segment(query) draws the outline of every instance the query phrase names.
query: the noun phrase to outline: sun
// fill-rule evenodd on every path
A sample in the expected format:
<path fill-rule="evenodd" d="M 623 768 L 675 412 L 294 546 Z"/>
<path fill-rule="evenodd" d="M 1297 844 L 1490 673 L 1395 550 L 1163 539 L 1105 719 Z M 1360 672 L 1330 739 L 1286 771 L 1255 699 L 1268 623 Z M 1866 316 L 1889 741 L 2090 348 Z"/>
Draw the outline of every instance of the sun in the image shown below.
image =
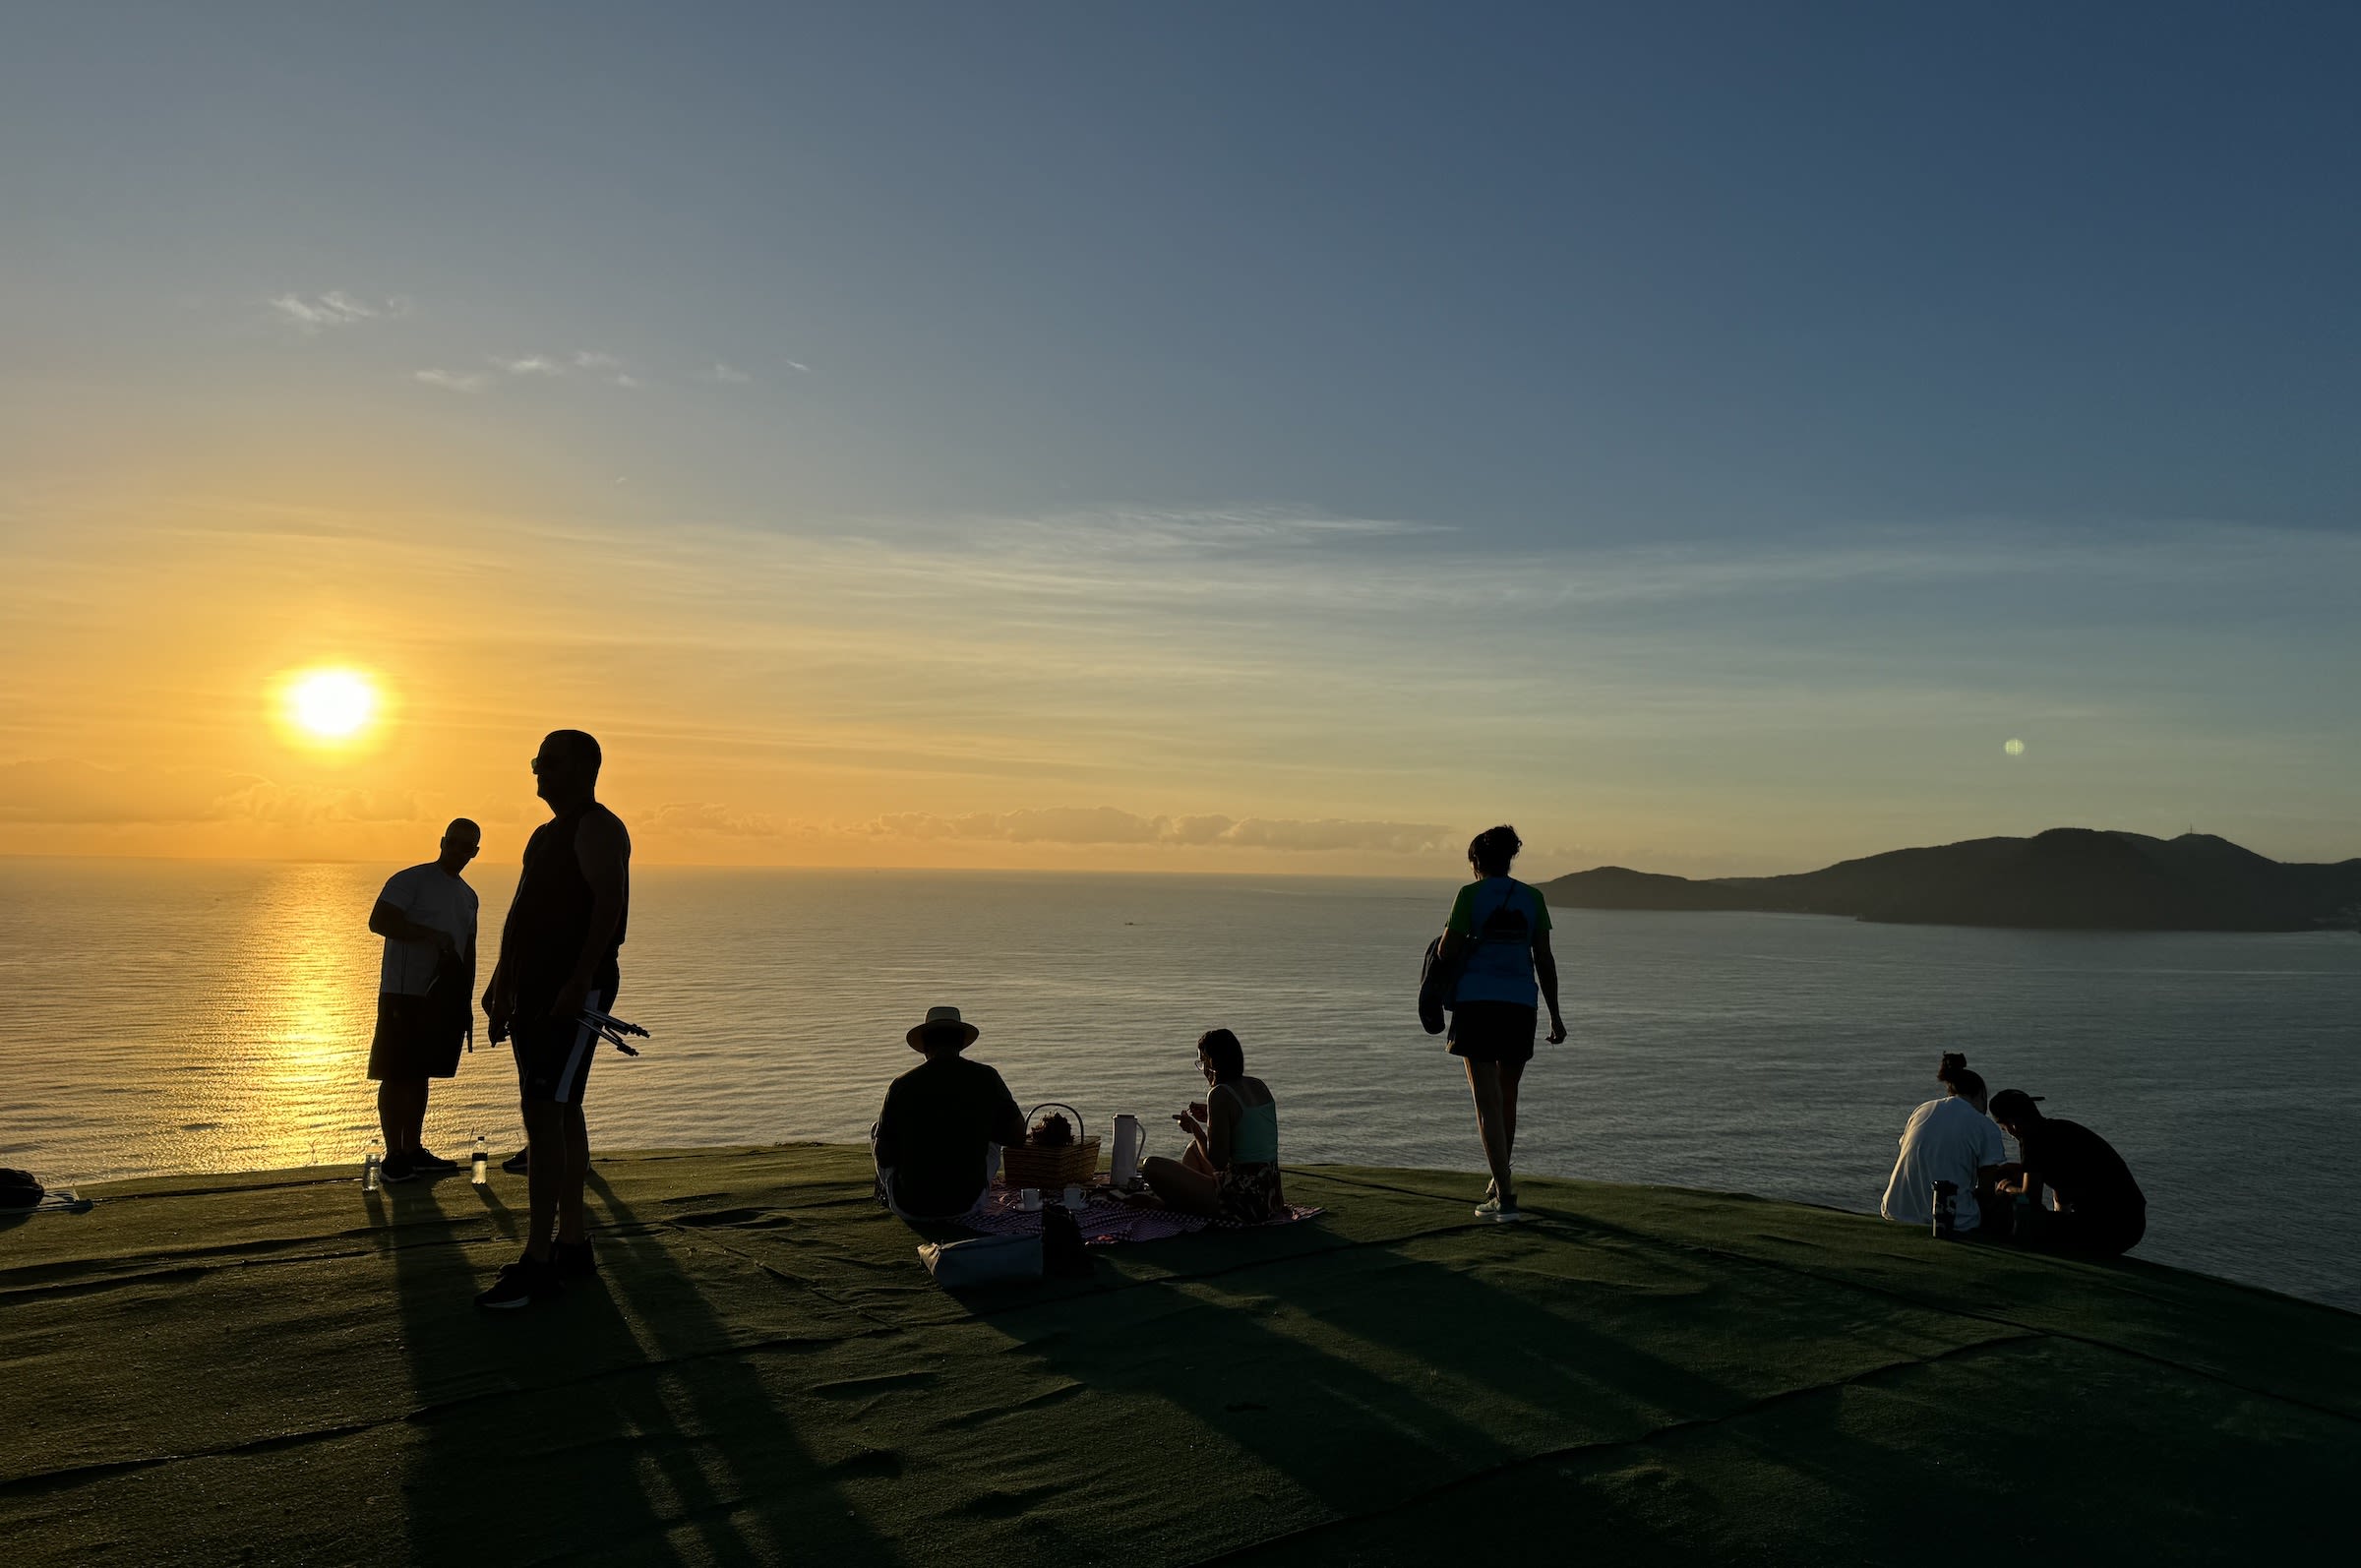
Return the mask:
<path fill-rule="evenodd" d="M 347 742 L 365 731 L 379 710 L 378 691 L 368 678 L 350 670 L 325 669 L 306 672 L 294 678 L 286 688 L 285 714 L 292 728 L 304 736 L 323 742 Z"/>

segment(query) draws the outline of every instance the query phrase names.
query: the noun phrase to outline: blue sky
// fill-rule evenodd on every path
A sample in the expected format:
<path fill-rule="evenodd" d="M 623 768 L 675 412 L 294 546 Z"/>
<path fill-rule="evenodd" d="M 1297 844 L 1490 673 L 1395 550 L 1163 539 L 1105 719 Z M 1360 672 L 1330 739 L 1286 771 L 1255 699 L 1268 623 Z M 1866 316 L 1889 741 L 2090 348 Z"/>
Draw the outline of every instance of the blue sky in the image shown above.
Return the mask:
<path fill-rule="evenodd" d="M 692 747 L 626 702 L 604 720 L 673 750 L 646 802 L 772 827 L 778 859 L 888 817 L 977 821 L 1049 809 L 1370 824 L 1368 856 L 1399 854 L 1404 823 L 1469 829 L 1513 810 L 1567 854 L 1750 869 L 2066 819 L 2211 826 L 2286 855 L 2361 852 L 2351 683 L 2361 409 L 2361 18 L 2346 7 L 1390 6 L 575 7 L 85 7 L 17 17 L 0 70 L 1 529 L 61 580 L 98 586 L 172 508 L 245 510 L 369 540 L 502 538 L 494 571 L 536 572 L 554 535 L 626 571 L 670 540 L 713 574 L 682 586 L 680 627 L 745 595 L 744 633 L 679 670 L 713 715 Z M 124 766 L 31 673 L 75 634 L 17 603 L 0 765 Z M 725 754 L 822 720 L 730 671 L 845 670 L 841 777 L 734 773 Z M 925 633 L 978 649 L 972 660 L 878 654 L 843 617 L 862 583 L 908 575 Z M 282 593 L 310 636 L 373 598 L 362 556 L 326 555 Z M 1009 744 L 1008 768 L 896 762 L 917 737 L 962 727 Z M 1076 726 L 1120 730 L 1135 764 L 1081 765 L 1062 750 Z M 58 828 L 35 800 L 11 813 L 25 844 Z"/>

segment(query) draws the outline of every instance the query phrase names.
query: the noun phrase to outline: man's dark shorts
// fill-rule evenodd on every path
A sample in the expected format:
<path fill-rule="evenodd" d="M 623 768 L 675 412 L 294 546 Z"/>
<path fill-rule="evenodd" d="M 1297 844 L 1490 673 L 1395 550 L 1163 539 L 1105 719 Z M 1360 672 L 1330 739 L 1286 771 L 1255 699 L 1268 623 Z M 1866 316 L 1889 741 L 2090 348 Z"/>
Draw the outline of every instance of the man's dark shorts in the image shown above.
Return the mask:
<path fill-rule="evenodd" d="M 2145 1236 L 2146 1212 L 2145 1207 L 2119 1212 L 2091 1213 L 2068 1209 L 2031 1211 L 2014 1239 L 2020 1244 L 2039 1249 L 2095 1257 L 2117 1257 L 2139 1243 Z"/>
<path fill-rule="evenodd" d="M 377 1023 L 370 1053 L 367 1075 L 370 1080 L 406 1081 L 427 1078 L 453 1078 L 455 1074 L 466 1030 L 465 1022 L 452 1019 L 450 1008 L 437 997 L 380 993 Z"/>
<path fill-rule="evenodd" d="M 604 1041 L 598 1029 L 575 1018 L 552 1018 L 539 1008 L 529 1019 L 520 1016 L 513 1026 L 513 1044 L 518 1071 L 520 1096 L 525 1102 L 545 1102 L 577 1106 L 581 1104 L 590 1066 Z M 614 1005 L 615 986 L 609 985 L 590 991 L 585 999 L 585 1009 L 608 1012 Z"/>

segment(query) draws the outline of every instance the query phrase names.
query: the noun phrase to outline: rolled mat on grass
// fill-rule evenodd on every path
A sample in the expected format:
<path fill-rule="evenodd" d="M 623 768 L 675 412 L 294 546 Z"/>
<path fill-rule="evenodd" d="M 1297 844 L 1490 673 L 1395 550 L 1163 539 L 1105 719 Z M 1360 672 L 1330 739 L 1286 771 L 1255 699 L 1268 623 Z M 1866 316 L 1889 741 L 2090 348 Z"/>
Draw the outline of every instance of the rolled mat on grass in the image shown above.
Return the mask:
<path fill-rule="evenodd" d="M 1270 1219 L 1253 1226 L 1165 1208 L 1130 1204 L 1095 1197 L 1076 1217 L 1086 1245 L 1099 1246 L 1165 1239 L 1207 1230 L 1240 1231 L 1280 1226 L 1313 1218 L 1324 1212 L 1320 1207 L 1296 1204 L 1282 1205 Z M 1023 1210 L 1018 1193 L 995 1186 L 988 1195 L 984 1210 L 962 1222 L 969 1228 L 988 1235 L 1018 1236 L 1039 1234 L 1042 1229 L 1042 1214 Z"/>

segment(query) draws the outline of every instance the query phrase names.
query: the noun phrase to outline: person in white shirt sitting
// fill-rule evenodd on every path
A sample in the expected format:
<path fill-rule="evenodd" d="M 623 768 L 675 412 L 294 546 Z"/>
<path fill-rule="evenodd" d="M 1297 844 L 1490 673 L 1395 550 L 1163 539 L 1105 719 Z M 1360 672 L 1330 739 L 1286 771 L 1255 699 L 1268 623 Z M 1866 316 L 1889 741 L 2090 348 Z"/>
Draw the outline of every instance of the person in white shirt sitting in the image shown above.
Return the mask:
<path fill-rule="evenodd" d="M 1926 1227 L 1933 1222 L 1934 1183 L 1948 1180 L 1958 1189 L 1955 1228 L 1961 1235 L 1977 1231 L 1987 1217 L 1985 1208 L 2007 1157 L 2001 1129 L 1987 1115 L 1988 1092 L 1983 1078 L 1968 1067 L 1962 1054 L 1943 1055 L 1935 1077 L 1948 1088 L 1946 1097 L 1920 1104 L 1911 1115 L 1901 1137 L 1900 1153 L 1879 1211 L 1889 1221 Z M 2008 1213 L 2003 1199 L 1997 1212 Z"/>

